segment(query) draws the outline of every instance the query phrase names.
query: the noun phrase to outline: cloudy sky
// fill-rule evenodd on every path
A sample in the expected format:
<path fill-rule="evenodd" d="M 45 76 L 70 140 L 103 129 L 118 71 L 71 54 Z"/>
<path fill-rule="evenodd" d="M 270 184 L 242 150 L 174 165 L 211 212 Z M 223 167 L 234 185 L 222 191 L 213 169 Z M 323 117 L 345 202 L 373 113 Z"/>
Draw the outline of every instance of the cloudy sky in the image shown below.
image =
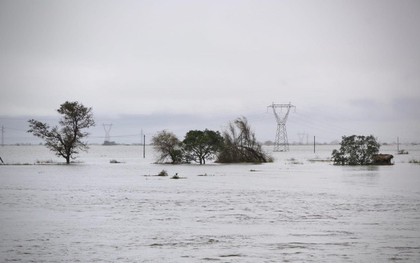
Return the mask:
<path fill-rule="evenodd" d="M 398 135 L 402 141 L 420 141 L 420 0 L 398 0 L 348 0 L 198 1 L 134 1 L 84 0 L 80 1 L 40 0 L 0 0 L 0 123 L 6 128 L 7 139 L 25 128 L 27 116 L 47 120 L 56 118 L 55 111 L 62 102 L 75 100 L 93 108 L 98 126 L 92 130 L 92 138 L 104 137 L 103 123 L 113 123 L 111 135 L 123 136 L 139 133 L 141 129 L 150 134 L 163 129 L 173 130 L 180 135 L 191 129 L 222 129 L 228 121 L 240 116 L 246 116 L 260 140 L 274 140 L 276 123 L 272 113 L 266 107 L 272 103 L 291 103 L 297 107 L 290 113 L 287 125 L 290 141 L 299 141 L 299 132 L 326 142 L 353 134 L 374 134 L 381 141 L 393 142 Z"/>

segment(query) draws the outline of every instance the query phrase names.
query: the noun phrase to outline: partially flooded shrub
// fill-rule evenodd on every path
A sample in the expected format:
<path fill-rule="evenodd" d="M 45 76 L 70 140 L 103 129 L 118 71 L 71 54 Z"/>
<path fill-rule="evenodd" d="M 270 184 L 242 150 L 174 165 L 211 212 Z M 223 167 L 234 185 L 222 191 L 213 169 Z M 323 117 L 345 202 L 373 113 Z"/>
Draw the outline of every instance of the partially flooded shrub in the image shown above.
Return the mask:
<path fill-rule="evenodd" d="M 223 133 L 224 140 L 224 144 L 218 156 L 218 162 L 223 163 L 260 163 L 271 162 L 273 161 L 272 157 L 268 156 L 262 149 L 261 145 L 257 142 L 256 137 L 245 117 L 241 117 L 243 118 L 239 118 L 229 125 L 228 129 Z"/>
<path fill-rule="evenodd" d="M 161 170 L 163 171 L 159 172 L 157 176 L 168 176 L 168 174 L 166 170 Z"/>
<path fill-rule="evenodd" d="M 183 152 L 181 148 L 181 142 L 174 133 L 163 130 L 152 137 L 152 142 L 156 151 L 160 154 L 156 163 L 162 163 L 169 162 L 173 164 L 181 163 L 183 159 Z"/>
<path fill-rule="evenodd" d="M 54 161 L 51 159 L 47 160 L 36 160 L 36 164 L 54 164 Z"/>
<path fill-rule="evenodd" d="M 173 176 L 169 178 L 172 179 L 186 179 L 186 177 L 182 177 L 177 174 L 179 173 L 177 173 Z"/>
<path fill-rule="evenodd" d="M 353 135 L 351 136 L 343 136 L 341 141 L 339 150 L 334 149 L 332 153 L 332 157 L 335 164 L 344 165 L 364 165 L 373 164 L 375 161 L 374 157 L 379 153 L 380 144 L 378 143 L 373 135 L 367 136 L 359 136 Z"/>
<path fill-rule="evenodd" d="M 206 173 L 202 174 L 198 174 L 198 176 L 206 177 L 207 176 L 216 176 L 213 174 L 209 174 Z"/>
<path fill-rule="evenodd" d="M 299 161 L 296 159 L 292 157 L 293 158 L 288 159 L 288 161 L 292 164 L 294 164 L 299 165 L 304 163 L 300 161 Z"/>

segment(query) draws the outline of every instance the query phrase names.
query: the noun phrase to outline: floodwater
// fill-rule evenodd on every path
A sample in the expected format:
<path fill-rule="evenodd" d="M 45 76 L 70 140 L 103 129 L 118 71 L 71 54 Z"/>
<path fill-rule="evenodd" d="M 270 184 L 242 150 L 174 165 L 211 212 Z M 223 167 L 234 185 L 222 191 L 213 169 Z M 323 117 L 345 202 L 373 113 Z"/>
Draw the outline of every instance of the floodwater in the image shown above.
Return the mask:
<path fill-rule="evenodd" d="M 311 146 L 292 146 L 288 153 L 273 153 L 276 162 L 259 165 L 247 164 L 167 165 L 154 164 L 153 148 L 148 147 L 143 159 L 141 146 L 92 146 L 89 152 L 81 154 L 76 163 L 69 165 L 56 164 L 60 160 L 42 146 L 5 146 L 0 148 L 0 155 L 8 165 L 0 165 L 0 262 L 391 262 L 420 262 L 420 165 L 408 162 L 412 159 L 420 160 L 420 146 L 407 147 L 408 155 L 394 155 L 395 166 L 342 167 L 323 161 L 329 157 L 334 146 L 319 146 L 314 154 Z M 169 173 L 169 177 L 152 176 L 164 169 Z M 381 152 L 394 153 L 394 147 L 384 147 Z M 170 180 L 175 173 L 185 179 Z M 109 163 L 114 159 L 122 163 Z"/>

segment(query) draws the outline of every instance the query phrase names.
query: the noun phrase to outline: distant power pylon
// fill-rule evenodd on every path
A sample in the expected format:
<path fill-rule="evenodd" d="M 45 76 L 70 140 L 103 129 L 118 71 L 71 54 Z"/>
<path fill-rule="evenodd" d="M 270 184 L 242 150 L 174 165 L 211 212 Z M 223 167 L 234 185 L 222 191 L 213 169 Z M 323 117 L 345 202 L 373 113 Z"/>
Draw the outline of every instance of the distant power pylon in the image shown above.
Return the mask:
<path fill-rule="evenodd" d="M 305 137 L 306 137 L 306 133 L 298 133 L 299 140 L 299 144 L 302 145 Z"/>
<path fill-rule="evenodd" d="M 275 140 L 273 152 L 282 152 L 289 151 L 289 146 L 286 127 L 286 122 L 291 108 L 296 106 L 291 105 L 291 103 L 287 104 L 275 104 L 273 101 L 272 105 L 267 106 L 273 109 L 273 112 L 275 116 L 277 123 L 276 139 Z M 276 110 L 279 109 L 279 111 Z"/>
<path fill-rule="evenodd" d="M 110 139 L 110 131 L 112 127 L 112 124 L 103 124 L 104 129 L 105 131 L 105 135 L 104 144 L 109 144 L 111 142 Z"/>

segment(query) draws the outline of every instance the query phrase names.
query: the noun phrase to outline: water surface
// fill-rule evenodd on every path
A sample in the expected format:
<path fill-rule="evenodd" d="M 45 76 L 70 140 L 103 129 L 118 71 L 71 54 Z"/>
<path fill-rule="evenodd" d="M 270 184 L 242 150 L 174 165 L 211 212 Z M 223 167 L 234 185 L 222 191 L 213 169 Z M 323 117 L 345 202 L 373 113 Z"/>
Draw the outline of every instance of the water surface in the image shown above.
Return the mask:
<path fill-rule="evenodd" d="M 341 167 L 318 161 L 329 158 L 332 146 L 319 146 L 315 154 L 310 146 L 292 146 L 289 153 L 274 153 L 275 162 L 261 165 L 154 165 L 152 148 L 147 148 L 147 158 L 142 159 L 142 148 L 133 146 L 93 146 L 88 153 L 82 154 L 77 163 L 70 165 L 32 165 L 37 162 L 63 162 L 41 146 L 6 146 L 0 149 L 4 162 L 21 164 L 0 166 L 0 262 L 243 262 L 420 262 L 420 165 L 408 163 L 410 159 L 420 159 L 419 148 L 411 147 L 408 155 L 395 155 L 395 166 Z M 186 179 L 172 180 L 168 177 L 155 177 L 163 168 L 171 175 L 177 173 Z M 393 153 L 393 148 L 384 148 L 384 152 Z M 112 158 L 123 163 L 110 164 Z"/>

